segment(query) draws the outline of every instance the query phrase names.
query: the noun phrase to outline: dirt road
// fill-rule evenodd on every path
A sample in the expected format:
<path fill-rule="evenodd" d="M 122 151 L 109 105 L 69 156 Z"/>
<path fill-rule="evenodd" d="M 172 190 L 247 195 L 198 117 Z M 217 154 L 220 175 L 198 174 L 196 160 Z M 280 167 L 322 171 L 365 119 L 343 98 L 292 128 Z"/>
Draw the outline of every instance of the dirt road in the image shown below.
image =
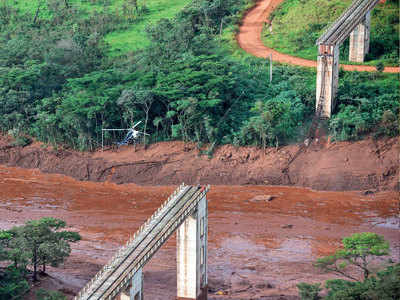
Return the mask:
<path fill-rule="evenodd" d="M 272 54 L 273 60 L 282 63 L 306 67 L 311 67 L 316 68 L 317 64 L 315 61 L 304 59 L 281 53 L 265 46 L 261 39 L 263 27 L 272 12 L 278 5 L 285 0 L 261 0 L 246 14 L 240 27 L 240 31 L 237 36 L 237 40 L 241 48 L 247 52 L 255 56 L 265 58 Z M 372 72 L 377 70 L 374 66 L 352 65 L 341 65 L 342 68 L 347 71 L 365 71 Z M 386 67 L 384 72 L 389 73 L 400 73 L 400 67 Z"/>

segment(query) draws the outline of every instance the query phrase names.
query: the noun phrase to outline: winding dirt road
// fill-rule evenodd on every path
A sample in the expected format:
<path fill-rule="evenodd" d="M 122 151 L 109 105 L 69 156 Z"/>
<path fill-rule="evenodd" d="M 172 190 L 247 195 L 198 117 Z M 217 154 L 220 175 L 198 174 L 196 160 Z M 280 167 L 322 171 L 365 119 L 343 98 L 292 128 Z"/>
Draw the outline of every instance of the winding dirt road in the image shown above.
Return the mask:
<path fill-rule="evenodd" d="M 282 63 L 306 67 L 312 67 L 316 68 L 317 64 L 315 61 L 304 59 L 281 53 L 265 46 L 261 39 L 263 27 L 264 23 L 268 21 L 271 13 L 278 5 L 285 0 L 261 0 L 246 14 L 241 25 L 239 34 L 236 37 L 240 47 L 250 54 L 259 57 L 265 58 L 272 54 L 273 60 Z M 341 65 L 342 68 L 347 71 L 366 71 L 371 72 L 376 70 L 375 66 L 353 65 Z M 386 67 L 383 72 L 390 73 L 400 73 L 400 67 Z"/>

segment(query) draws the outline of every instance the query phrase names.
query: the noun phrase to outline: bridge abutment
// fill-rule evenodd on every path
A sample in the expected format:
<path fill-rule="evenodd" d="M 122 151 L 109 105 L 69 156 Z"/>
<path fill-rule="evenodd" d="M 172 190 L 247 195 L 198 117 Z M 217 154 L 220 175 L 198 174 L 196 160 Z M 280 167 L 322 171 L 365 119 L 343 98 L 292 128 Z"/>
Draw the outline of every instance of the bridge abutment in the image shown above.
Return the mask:
<path fill-rule="evenodd" d="M 369 51 L 370 39 L 370 29 L 371 15 L 369 11 L 365 17 L 363 21 L 355 27 L 355 29 L 351 32 L 350 36 L 349 53 L 349 61 L 358 62 L 364 62 L 364 58 Z"/>
<path fill-rule="evenodd" d="M 321 116 L 330 118 L 333 110 L 335 106 L 335 98 L 337 91 L 338 87 L 339 69 L 339 46 L 335 45 L 319 45 L 319 54 L 317 64 L 317 68 L 316 103 L 316 110 L 321 104 Z M 324 103 L 320 104 L 321 100 Z"/>
<path fill-rule="evenodd" d="M 207 273 L 207 240 L 208 230 L 207 201 L 205 195 L 197 205 L 197 208 L 193 215 L 187 217 L 183 224 L 177 229 L 177 300 L 207 300 L 207 286 L 208 282 Z"/>

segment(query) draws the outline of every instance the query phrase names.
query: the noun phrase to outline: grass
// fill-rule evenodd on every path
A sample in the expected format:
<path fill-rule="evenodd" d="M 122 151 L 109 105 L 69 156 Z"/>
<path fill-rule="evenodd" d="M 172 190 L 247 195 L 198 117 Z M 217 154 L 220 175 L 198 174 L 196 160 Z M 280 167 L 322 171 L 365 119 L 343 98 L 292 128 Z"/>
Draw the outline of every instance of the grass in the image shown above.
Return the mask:
<path fill-rule="evenodd" d="M 105 39 L 111 46 L 111 55 L 117 55 L 140 49 L 145 47 L 148 45 L 149 41 L 146 36 L 145 30 L 148 25 L 164 18 L 172 18 L 192 0 L 176 0 L 172 1 L 168 0 L 147 0 L 146 5 L 149 10 L 139 21 L 132 25 L 126 30 L 118 32 L 114 32 L 107 35 Z"/>
<path fill-rule="evenodd" d="M 285 0 L 272 14 L 273 22 L 273 34 L 270 33 L 269 28 L 265 27 L 263 31 L 262 39 L 265 45 L 278 51 L 287 54 L 315 61 L 318 54 L 315 44 L 316 39 L 321 35 L 326 27 L 337 19 L 340 14 L 349 6 L 353 0 Z M 375 65 L 379 62 L 383 62 L 386 66 L 393 65 L 398 65 L 398 47 L 395 49 L 398 44 L 399 28 L 399 23 L 397 13 L 400 5 L 395 1 L 388 1 L 384 4 L 380 4 L 372 11 L 371 30 L 371 48 L 374 51 L 366 57 L 366 62 L 362 65 Z M 341 47 L 341 54 L 340 59 L 342 63 L 351 64 L 359 64 L 348 61 L 348 40 Z M 384 49 L 388 45 L 394 45 L 389 52 Z M 382 48 L 378 52 L 377 47 Z"/>
<path fill-rule="evenodd" d="M 143 48 L 147 46 L 149 42 L 147 38 L 145 30 L 148 25 L 156 22 L 163 18 L 172 18 L 185 6 L 191 2 L 191 0 L 138 0 L 139 6 L 145 4 L 147 8 L 147 12 L 125 30 L 110 33 L 105 37 L 105 41 L 110 44 L 111 49 L 109 55 L 113 56 L 117 56 Z M 79 0 L 69 0 L 70 5 L 75 7 L 80 10 L 83 15 L 93 10 L 102 11 L 105 7 L 113 11 L 121 11 L 124 0 L 103 0 L 99 1 Z M 44 19 L 49 13 L 44 1 L 40 0 L 7 0 L 15 7 L 21 10 L 21 12 L 35 14 L 39 3 L 43 4 L 39 15 Z"/>

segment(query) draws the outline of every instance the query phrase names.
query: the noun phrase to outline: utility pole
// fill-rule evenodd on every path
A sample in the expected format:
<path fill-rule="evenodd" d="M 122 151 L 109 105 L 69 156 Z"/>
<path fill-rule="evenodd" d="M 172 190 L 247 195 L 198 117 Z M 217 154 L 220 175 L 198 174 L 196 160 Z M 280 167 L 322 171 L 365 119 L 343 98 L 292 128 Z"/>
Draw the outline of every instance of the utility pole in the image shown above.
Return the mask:
<path fill-rule="evenodd" d="M 270 64 L 269 71 L 269 79 L 270 83 L 272 83 L 273 75 L 273 66 L 272 57 L 272 53 L 270 53 L 268 58 L 268 55 L 267 58 L 268 59 Z"/>
<path fill-rule="evenodd" d="M 223 26 L 224 18 L 221 19 L 220 28 L 220 33 L 219 31 L 220 40 L 221 42 L 222 32 Z"/>

